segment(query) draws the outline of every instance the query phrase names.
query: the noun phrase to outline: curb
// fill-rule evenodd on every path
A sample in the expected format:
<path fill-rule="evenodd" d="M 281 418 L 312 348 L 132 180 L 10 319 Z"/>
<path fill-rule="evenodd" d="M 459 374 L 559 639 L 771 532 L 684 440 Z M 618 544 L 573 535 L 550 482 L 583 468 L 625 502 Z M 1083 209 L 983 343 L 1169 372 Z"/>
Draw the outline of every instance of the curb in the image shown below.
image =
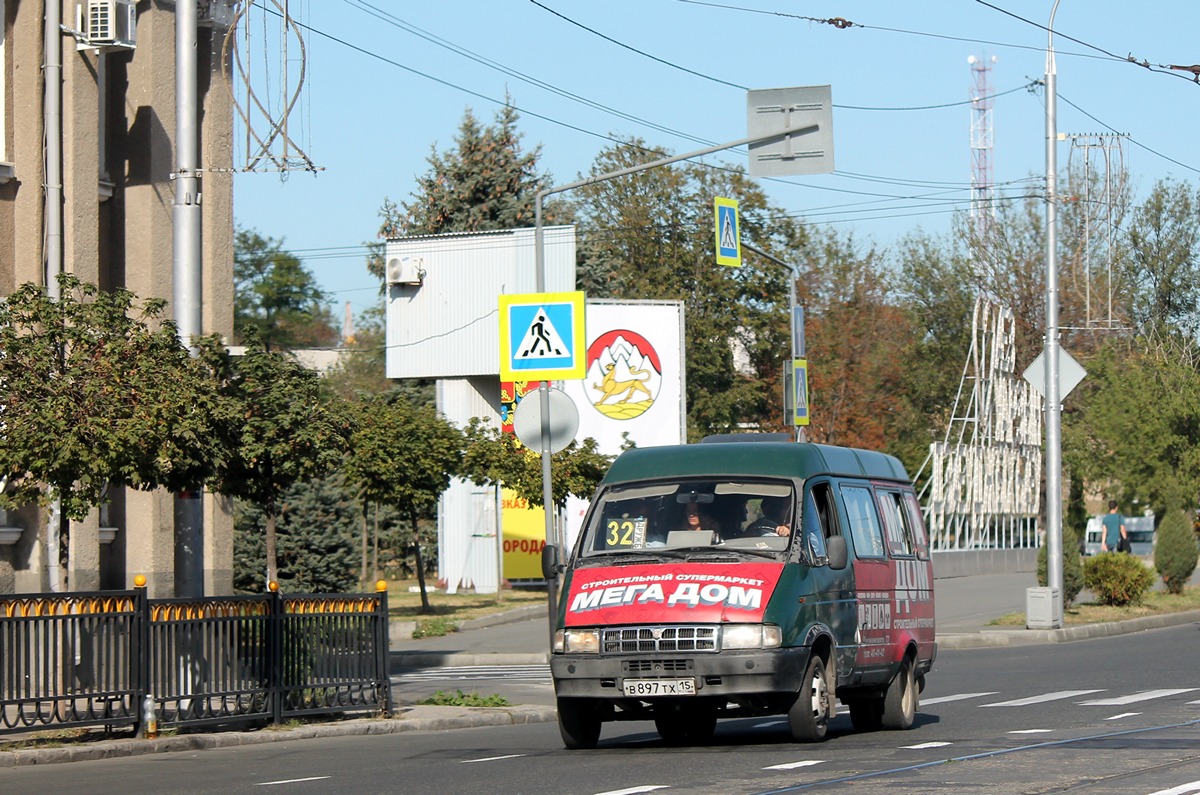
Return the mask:
<path fill-rule="evenodd" d="M 521 706 L 494 708 L 423 707 L 402 709 L 421 713 L 408 718 L 374 719 L 358 719 L 332 724 L 316 724 L 289 729 L 181 735 L 150 740 L 134 739 L 103 740 L 76 747 L 47 748 L 0 752 L 0 768 L 131 757 L 149 754 L 236 747 L 328 737 L 382 735 L 413 731 L 428 731 L 550 722 L 557 721 L 556 709 L 545 706 Z"/>
<path fill-rule="evenodd" d="M 985 630 L 977 633 L 950 633 L 937 636 L 938 649 L 972 649 L 1005 646 L 1019 646 L 1046 643 L 1068 642 L 1113 636 L 1178 625 L 1200 622 L 1200 610 L 1188 611 L 1109 622 L 1071 626 L 1052 630 L 1004 629 Z"/>

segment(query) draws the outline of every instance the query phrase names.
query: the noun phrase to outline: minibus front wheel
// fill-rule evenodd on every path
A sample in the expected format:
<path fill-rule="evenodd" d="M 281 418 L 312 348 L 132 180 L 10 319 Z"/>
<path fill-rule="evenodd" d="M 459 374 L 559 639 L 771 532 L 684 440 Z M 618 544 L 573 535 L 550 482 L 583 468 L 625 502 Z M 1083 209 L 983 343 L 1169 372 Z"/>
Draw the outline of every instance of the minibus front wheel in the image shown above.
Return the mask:
<path fill-rule="evenodd" d="M 560 734 L 566 748 L 571 750 L 596 748 L 602 724 L 600 712 L 590 699 L 558 697 L 556 703 Z"/>
<path fill-rule="evenodd" d="M 828 682 L 824 661 L 819 654 L 814 653 L 810 658 L 800 690 L 788 713 L 788 718 L 793 740 L 804 742 L 814 742 L 824 740 L 828 729 L 828 721 L 832 717 L 833 695 Z"/>

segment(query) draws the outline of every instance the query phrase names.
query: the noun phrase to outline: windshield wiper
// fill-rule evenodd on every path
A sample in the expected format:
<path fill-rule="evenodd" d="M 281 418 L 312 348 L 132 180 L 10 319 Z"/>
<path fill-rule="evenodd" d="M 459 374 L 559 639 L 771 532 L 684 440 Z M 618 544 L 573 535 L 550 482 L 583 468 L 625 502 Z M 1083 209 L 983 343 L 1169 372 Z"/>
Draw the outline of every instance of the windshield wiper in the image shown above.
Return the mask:
<path fill-rule="evenodd" d="M 621 566 L 661 562 L 665 558 L 678 558 L 683 557 L 678 550 L 670 549 L 662 549 L 649 553 L 632 554 L 625 552 L 616 552 L 602 553 L 590 555 L 582 560 L 590 564 Z"/>
<path fill-rule="evenodd" d="M 687 560 L 729 560 L 733 562 L 740 560 L 740 556 L 747 555 L 772 559 L 777 559 L 780 551 L 768 550 L 762 550 L 747 548 L 726 548 L 719 550 L 706 550 L 689 555 Z"/>

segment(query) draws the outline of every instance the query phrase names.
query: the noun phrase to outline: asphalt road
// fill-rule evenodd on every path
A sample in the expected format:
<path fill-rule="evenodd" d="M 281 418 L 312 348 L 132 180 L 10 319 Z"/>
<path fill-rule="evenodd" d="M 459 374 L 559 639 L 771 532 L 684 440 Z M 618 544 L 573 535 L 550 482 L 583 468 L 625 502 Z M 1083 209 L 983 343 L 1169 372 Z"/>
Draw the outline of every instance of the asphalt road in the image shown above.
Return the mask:
<path fill-rule="evenodd" d="M 582 795 L 670 791 L 719 795 L 797 792 L 1023 794 L 1061 792 L 1103 795 L 1182 795 L 1200 792 L 1200 671 L 1194 666 L 1200 626 L 1195 624 L 1110 638 L 1063 644 L 942 652 L 928 681 L 914 729 L 904 732 L 852 733 L 847 715 L 838 716 L 825 743 L 793 744 L 778 719 L 723 721 L 710 745 L 687 748 L 665 747 L 649 723 L 606 724 L 596 751 L 564 751 L 554 724 L 323 739 L 80 763 L 65 766 L 14 768 L 0 772 L 0 790 L 6 793 L 77 793 L 83 791 L 138 793 L 334 792 L 459 794 L 476 792 Z"/>

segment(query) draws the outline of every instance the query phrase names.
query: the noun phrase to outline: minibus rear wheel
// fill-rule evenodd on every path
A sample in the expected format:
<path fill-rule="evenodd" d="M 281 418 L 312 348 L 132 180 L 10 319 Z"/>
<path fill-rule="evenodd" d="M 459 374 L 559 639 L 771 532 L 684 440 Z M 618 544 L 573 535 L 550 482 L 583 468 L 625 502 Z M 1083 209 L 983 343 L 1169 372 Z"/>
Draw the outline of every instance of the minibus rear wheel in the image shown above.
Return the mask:
<path fill-rule="evenodd" d="M 896 730 L 905 730 L 911 728 L 914 722 L 918 695 L 911 656 L 906 656 L 899 670 L 888 687 L 884 698 L 883 719 L 884 728 Z"/>

